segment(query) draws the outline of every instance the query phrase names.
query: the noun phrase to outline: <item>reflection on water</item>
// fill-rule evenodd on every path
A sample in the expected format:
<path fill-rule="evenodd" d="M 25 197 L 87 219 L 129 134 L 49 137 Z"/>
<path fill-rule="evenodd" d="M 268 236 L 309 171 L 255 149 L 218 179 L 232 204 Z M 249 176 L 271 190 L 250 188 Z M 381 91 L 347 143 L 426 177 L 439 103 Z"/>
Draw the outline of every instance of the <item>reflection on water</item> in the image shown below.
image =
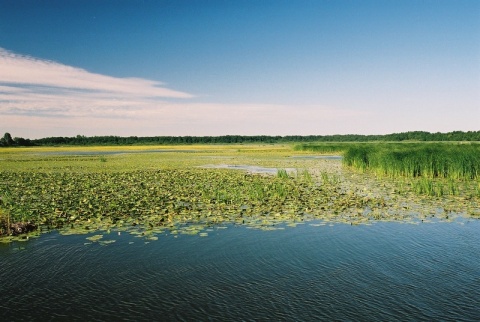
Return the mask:
<path fill-rule="evenodd" d="M 467 221 L 460 223 L 436 223 L 415 225 L 394 223 L 377 223 L 371 226 L 354 226 L 346 225 L 320 226 L 315 221 L 282 230 L 262 231 L 231 225 L 227 228 L 211 227 L 206 238 L 201 236 L 162 234 L 155 241 L 113 231 L 103 238 L 116 241 L 105 246 L 95 242 L 86 245 L 88 235 L 62 236 L 52 233 L 24 243 L 0 245 L 0 315 L 11 320 L 228 320 L 404 320 L 476 320 L 480 315 L 478 300 L 480 296 L 480 221 Z"/>

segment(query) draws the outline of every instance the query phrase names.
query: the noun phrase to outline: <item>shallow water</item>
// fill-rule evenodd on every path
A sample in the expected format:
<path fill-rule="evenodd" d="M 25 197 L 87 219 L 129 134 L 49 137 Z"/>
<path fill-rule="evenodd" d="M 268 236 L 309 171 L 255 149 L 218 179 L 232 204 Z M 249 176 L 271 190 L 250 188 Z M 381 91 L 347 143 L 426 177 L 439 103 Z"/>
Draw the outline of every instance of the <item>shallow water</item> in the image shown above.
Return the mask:
<path fill-rule="evenodd" d="M 107 150 L 101 151 L 87 151 L 89 150 L 81 151 L 60 151 L 36 152 L 31 152 L 31 154 L 38 155 L 43 155 L 47 156 L 47 155 L 70 156 L 88 156 L 92 155 L 95 156 L 110 155 L 129 154 L 152 153 L 164 153 L 168 152 L 183 153 L 190 153 L 197 152 L 197 150 L 186 150 L 164 149 L 158 149 L 156 150 L 121 150 L 111 151 Z"/>
<path fill-rule="evenodd" d="M 205 165 L 200 167 L 203 168 L 224 169 L 242 170 L 251 173 L 275 174 L 277 174 L 279 168 L 265 167 L 264 167 L 248 165 L 241 165 L 219 164 L 212 164 L 210 165 Z M 296 171 L 296 169 L 292 168 L 283 168 L 289 173 L 297 172 Z"/>
<path fill-rule="evenodd" d="M 330 225 L 320 226 L 314 222 L 283 230 L 265 231 L 250 229 L 243 226 L 213 227 L 207 237 L 165 234 L 148 243 L 127 233 L 113 232 L 103 238 L 117 241 L 106 246 L 95 243 L 85 245 L 87 235 L 65 236 L 51 233 L 24 243 L 0 244 L 0 316 L 12 320 L 219 320 L 389 320 L 441 320 L 474 321 L 480 316 L 480 220 L 460 223 L 433 223 L 416 225 L 395 223 L 377 223 L 371 226 Z"/>

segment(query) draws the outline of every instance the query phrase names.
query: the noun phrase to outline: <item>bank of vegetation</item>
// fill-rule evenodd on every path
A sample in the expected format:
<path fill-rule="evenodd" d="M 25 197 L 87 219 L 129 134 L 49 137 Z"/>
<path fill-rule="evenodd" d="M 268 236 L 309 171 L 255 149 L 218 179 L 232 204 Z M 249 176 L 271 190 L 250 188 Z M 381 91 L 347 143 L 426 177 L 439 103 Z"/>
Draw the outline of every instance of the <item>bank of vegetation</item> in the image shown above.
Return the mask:
<path fill-rule="evenodd" d="M 446 194 L 458 195 L 464 186 L 468 186 L 474 195 L 480 196 L 480 144 L 474 143 L 463 144 L 440 143 L 334 143 L 332 144 L 299 144 L 294 148 L 301 151 L 313 151 L 321 153 L 333 153 L 342 154 L 344 165 L 361 172 L 369 172 L 374 174 L 378 177 L 386 177 L 396 179 L 401 179 L 417 193 L 440 196 Z"/>
<path fill-rule="evenodd" d="M 432 179 L 437 178 L 468 180 L 478 178 L 480 173 L 480 144 L 463 144 L 459 145 L 445 144 L 417 144 L 413 145 L 403 144 L 396 144 L 391 146 L 385 145 L 357 145 L 349 147 L 345 152 L 343 156 L 344 163 L 348 166 L 361 170 L 371 170 L 379 175 L 393 177 L 403 177 L 412 178 L 423 177 Z"/>
<path fill-rule="evenodd" d="M 374 172 L 378 175 L 393 177 L 405 177 L 410 178 L 423 177 L 430 178 L 473 179 L 478 178 L 480 173 L 480 144 L 474 143 L 462 143 L 458 144 L 444 143 L 377 143 L 373 144 L 363 143 L 331 143 L 326 144 L 299 144 L 294 147 L 296 151 L 314 151 L 320 153 L 342 154 L 344 164 L 357 170 Z"/>

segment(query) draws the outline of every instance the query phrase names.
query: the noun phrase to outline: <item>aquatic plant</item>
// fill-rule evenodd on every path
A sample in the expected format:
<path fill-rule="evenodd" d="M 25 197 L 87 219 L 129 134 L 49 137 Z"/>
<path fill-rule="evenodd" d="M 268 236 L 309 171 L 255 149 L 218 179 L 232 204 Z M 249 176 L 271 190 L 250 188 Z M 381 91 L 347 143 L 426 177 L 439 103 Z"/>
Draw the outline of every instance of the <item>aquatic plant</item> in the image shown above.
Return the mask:
<path fill-rule="evenodd" d="M 357 143 L 305 143 L 303 144 L 297 144 L 292 148 L 296 151 L 308 151 L 315 152 L 323 154 L 340 154 L 347 150 L 351 146 Z"/>
<path fill-rule="evenodd" d="M 339 177 L 335 174 L 330 174 L 324 171 L 320 173 L 322 174 L 321 175 L 322 183 L 324 184 L 335 185 L 339 183 L 340 181 Z"/>
<path fill-rule="evenodd" d="M 283 179 L 288 179 L 289 177 L 287 172 L 286 169 L 278 169 L 277 172 L 277 177 Z"/>
<path fill-rule="evenodd" d="M 347 148 L 343 156 L 343 161 L 345 165 L 364 171 L 368 169 L 379 175 L 394 177 L 400 177 L 400 176 L 412 178 L 418 177 L 462 179 L 474 179 L 478 177 L 480 169 L 480 145 L 472 144 L 467 145 L 463 144 L 409 144 L 373 145 L 359 145 Z"/>
<path fill-rule="evenodd" d="M 480 164 L 480 145 L 476 144 L 438 144 L 385 144 L 357 145 L 346 150 L 343 156 L 343 162 L 346 166 L 363 172 L 368 171 L 373 173 L 380 177 L 401 178 L 410 178 L 410 185 L 415 193 L 433 196 L 442 196 L 446 194 L 456 195 L 460 192 L 459 186 L 468 186 L 472 180 L 479 178 Z"/>
<path fill-rule="evenodd" d="M 306 220 L 306 212 L 311 216 L 347 216 L 348 212 L 357 213 L 355 209 L 368 207 L 373 210 L 379 204 L 376 198 L 365 199 L 360 194 L 339 195 L 337 186 L 330 180 L 328 185 L 319 185 L 303 178 L 307 177 L 280 177 L 245 173 L 232 170 L 208 169 L 171 169 L 169 170 L 141 170 L 121 172 L 108 172 L 100 171 L 87 173 L 74 171 L 62 172 L 0 172 L 0 190 L 7 185 L 12 186 L 13 205 L 11 213 L 15 220 L 32 220 L 42 229 L 63 228 L 76 228 L 75 233 L 131 226 L 143 225 L 152 229 L 168 227 L 173 230 L 178 224 L 196 222 L 208 225 L 240 220 L 251 225 L 270 226 L 274 223 L 291 220 Z M 257 218 L 270 219 L 257 223 Z"/>
<path fill-rule="evenodd" d="M 11 234 L 10 229 L 11 222 L 9 213 L 3 209 L 1 207 L 0 209 L 0 236 L 5 235 L 9 235 Z"/>
<path fill-rule="evenodd" d="M 403 178 L 408 179 L 408 186 L 417 193 L 433 196 L 452 195 L 458 195 L 464 186 L 467 191 L 475 190 L 471 181 L 478 180 L 480 172 L 480 144 L 470 143 L 426 143 L 410 142 L 400 143 L 378 142 L 376 143 L 321 143 L 296 145 L 295 149 L 303 151 L 312 151 L 323 153 L 334 151 L 343 155 L 343 164 L 349 168 L 362 173 L 367 172 L 372 173 L 381 178 L 389 177 L 394 179 Z M 398 183 L 399 190 L 403 191 L 405 186 L 401 179 Z M 479 192 L 473 194 L 479 197 Z"/>
<path fill-rule="evenodd" d="M 158 154 L 144 153 L 109 155 L 108 162 L 99 162 L 98 155 L 43 155 L 36 150 L 36 154 L 29 154 L 19 150 L 4 153 L 0 175 L 0 196 L 8 195 L 11 200 L 1 205 L 3 222 L 8 218 L 10 225 L 3 224 L 4 230 L 0 235 L 6 235 L 6 227 L 11 227 L 11 223 L 31 223 L 41 231 L 59 229 L 64 234 L 90 234 L 97 231 L 123 230 L 138 231 L 146 239 L 161 232 L 197 234 L 214 225 L 218 227 L 228 223 L 241 224 L 260 229 L 275 229 L 282 223 L 291 224 L 316 219 L 354 224 L 366 223 L 372 220 L 412 220 L 411 210 L 406 211 L 397 201 L 376 188 L 380 184 L 370 179 L 368 167 L 364 175 L 354 175 L 348 167 L 342 170 L 339 161 L 285 158 L 292 155 L 285 147 L 271 146 L 225 147 L 213 146 L 202 152 L 187 154 L 181 151 Z M 426 181 L 422 187 L 416 188 L 415 184 L 405 180 L 404 187 L 425 191 L 429 194 L 436 195 L 455 193 L 461 195 L 477 191 L 473 198 L 478 198 L 480 186 L 476 180 L 468 190 L 458 186 L 459 179 L 450 179 L 452 184 L 445 183 L 440 186 L 436 180 L 431 188 Z M 206 159 L 224 164 L 226 158 L 234 164 L 246 164 L 266 166 L 282 169 L 277 175 L 255 174 L 229 169 L 208 169 L 197 167 L 205 164 Z M 450 208 L 478 216 L 477 203 L 457 201 Z M 303 169 L 288 174 L 286 169 Z M 96 148 L 90 148 L 95 152 L 103 150 Z M 425 178 L 415 177 L 411 181 Z"/>
<path fill-rule="evenodd" d="M 311 173 L 306 169 L 302 169 L 301 171 L 297 169 L 296 173 L 298 178 L 304 181 L 304 182 L 311 183 L 313 182 L 313 178 Z"/>

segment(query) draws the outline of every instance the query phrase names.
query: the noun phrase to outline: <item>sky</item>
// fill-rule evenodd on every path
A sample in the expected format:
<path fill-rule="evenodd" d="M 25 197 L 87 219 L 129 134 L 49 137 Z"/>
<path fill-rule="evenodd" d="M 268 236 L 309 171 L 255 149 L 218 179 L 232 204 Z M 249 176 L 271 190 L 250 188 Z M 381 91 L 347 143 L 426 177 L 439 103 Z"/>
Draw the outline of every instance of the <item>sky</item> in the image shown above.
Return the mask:
<path fill-rule="evenodd" d="M 351 0 L 295 0 L 169 1 L 155 0 L 0 0 L 0 133 L 10 132 L 13 137 L 34 138 L 83 135 L 160 136 L 386 134 L 410 131 L 447 132 L 480 130 L 480 0 Z"/>

